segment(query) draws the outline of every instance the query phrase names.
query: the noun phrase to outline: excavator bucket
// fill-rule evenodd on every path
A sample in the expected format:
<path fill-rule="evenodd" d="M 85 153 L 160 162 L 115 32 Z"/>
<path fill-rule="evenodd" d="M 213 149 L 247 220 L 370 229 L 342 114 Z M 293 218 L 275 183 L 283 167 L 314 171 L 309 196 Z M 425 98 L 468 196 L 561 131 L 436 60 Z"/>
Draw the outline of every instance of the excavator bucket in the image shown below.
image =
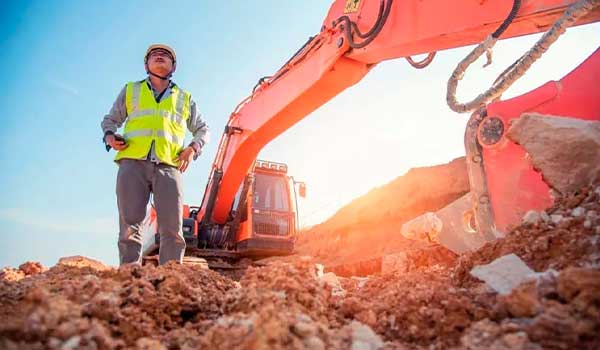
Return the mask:
<path fill-rule="evenodd" d="M 407 222 L 403 225 L 401 231 L 402 235 L 409 239 L 432 242 L 440 244 L 455 253 L 460 254 L 472 250 L 476 250 L 488 241 L 483 236 L 479 234 L 475 228 L 472 206 L 471 193 L 467 194 L 438 211 L 426 213 Z"/>

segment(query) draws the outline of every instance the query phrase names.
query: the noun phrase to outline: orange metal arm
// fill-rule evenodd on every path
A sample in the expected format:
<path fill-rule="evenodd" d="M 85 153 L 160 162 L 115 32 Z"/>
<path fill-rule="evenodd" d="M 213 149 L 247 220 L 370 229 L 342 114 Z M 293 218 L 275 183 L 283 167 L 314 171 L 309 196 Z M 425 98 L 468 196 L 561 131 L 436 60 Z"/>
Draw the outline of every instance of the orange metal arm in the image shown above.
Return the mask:
<path fill-rule="evenodd" d="M 211 175 L 207 189 L 212 188 L 214 182 L 218 181 L 215 204 L 210 221 L 221 224 L 226 222 L 235 194 L 261 149 L 273 139 L 342 91 L 361 80 L 375 64 L 388 59 L 403 57 L 473 44 L 481 42 L 501 24 L 511 9 L 513 2 L 504 0 L 403 0 L 336 0 L 332 5 L 322 27 L 322 31 L 275 74 L 261 82 L 252 95 L 241 103 L 231 115 L 212 168 L 223 172 L 220 180 Z M 518 14 L 501 38 L 505 38 L 540 32 L 548 28 L 576 0 L 523 0 Z M 368 33 L 383 12 L 388 16 L 376 35 L 364 48 L 351 48 L 347 32 L 349 24 L 353 21 L 362 33 Z M 600 11 L 597 9 L 577 23 L 582 24 L 600 20 Z M 209 201 L 206 192 L 199 217 L 205 215 Z M 354 33 L 352 42 L 365 42 Z M 342 16 L 347 16 L 347 20 L 341 20 Z"/>

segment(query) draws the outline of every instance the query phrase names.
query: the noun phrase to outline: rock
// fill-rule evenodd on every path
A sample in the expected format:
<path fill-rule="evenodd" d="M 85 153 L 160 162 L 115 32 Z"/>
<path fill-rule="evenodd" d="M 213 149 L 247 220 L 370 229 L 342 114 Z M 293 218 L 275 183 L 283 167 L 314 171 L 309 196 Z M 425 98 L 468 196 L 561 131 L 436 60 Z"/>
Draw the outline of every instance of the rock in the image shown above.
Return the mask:
<path fill-rule="evenodd" d="M 401 234 L 408 239 L 435 242 L 439 242 L 439 234 L 442 230 L 443 226 L 443 221 L 434 213 L 428 212 L 403 224 L 401 230 Z"/>
<path fill-rule="evenodd" d="M 325 348 L 325 344 L 320 338 L 315 336 L 310 336 L 312 337 L 305 338 L 303 342 L 306 348 L 306 349 L 317 350 L 324 350 Z"/>
<path fill-rule="evenodd" d="M 163 345 L 162 345 L 160 341 L 154 339 L 148 338 L 141 338 L 136 341 L 136 348 L 142 350 L 166 350 L 167 348 Z"/>
<path fill-rule="evenodd" d="M 352 321 L 349 326 L 351 331 L 352 339 L 351 350 L 377 350 L 383 347 L 383 343 L 379 336 L 368 326 L 361 323 L 357 321 Z"/>
<path fill-rule="evenodd" d="M 538 347 L 532 347 L 526 333 L 522 331 L 519 332 L 507 334 L 502 337 L 502 341 L 506 346 L 507 349 L 521 349 L 526 350 L 524 349 L 540 348 Z"/>
<path fill-rule="evenodd" d="M 47 271 L 48 269 L 40 263 L 36 262 L 29 261 L 19 266 L 19 270 L 23 271 L 27 276 L 41 273 Z"/>
<path fill-rule="evenodd" d="M 337 296 L 343 296 L 347 293 L 346 292 L 341 285 L 341 284 L 336 274 L 332 272 L 327 272 L 322 275 L 319 279 L 332 288 L 332 295 Z"/>
<path fill-rule="evenodd" d="M 313 324 L 301 322 L 297 322 L 299 323 L 294 324 L 292 328 L 292 331 L 297 335 L 303 338 L 310 336 L 315 334 L 317 330 L 315 326 Z"/>
<path fill-rule="evenodd" d="M 589 229 L 592 227 L 592 221 L 588 219 L 589 220 L 585 220 L 584 223 L 584 228 Z"/>
<path fill-rule="evenodd" d="M 571 216 L 575 217 L 579 217 L 584 216 L 586 211 L 585 208 L 581 207 L 575 207 L 571 212 Z"/>
<path fill-rule="evenodd" d="M 79 336 L 73 336 L 64 342 L 60 348 L 62 350 L 73 350 L 79 348 L 81 341 L 81 337 Z"/>
<path fill-rule="evenodd" d="M 81 256 L 72 256 L 70 257 L 64 257 L 58 260 L 57 265 L 63 265 L 67 266 L 83 268 L 84 267 L 88 267 L 98 271 L 110 270 L 112 267 L 108 266 L 101 262 L 87 257 Z"/>
<path fill-rule="evenodd" d="M 559 214 L 552 214 L 551 216 L 550 214 L 551 222 L 555 224 L 559 224 L 564 218 L 564 216 Z"/>
<path fill-rule="evenodd" d="M 525 113 L 513 121 L 507 133 L 507 137 L 523 147 L 531 157 L 534 168 L 541 172 L 544 180 L 551 187 L 563 194 L 575 191 L 594 182 L 600 178 L 600 121 L 587 121 L 573 118 L 541 115 L 534 113 Z"/>
<path fill-rule="evenodd" d="M 324 275 L 324 265 L 322 264 L 317 263 L 316 265 L 315 263 L 315 267 L 316 275 L 319 279 L 320 278 Z"/>
<path fill-rule="evenodd" d="M 15 282 L 20 280 L 26 277 L 25 273 L 21 270 L 9 267 L 5 267 L 0 270 L 0 280 L 12 282 Z"/>
<path fill-rule="evenodd" d="M 304 338 L 317 334 L 317 328 L 310 317 L 304 314 L 301 314 L 296 317 L 297 321 L 291 328 L 292 332 L 301 337 Z"/>
<path fill-rule="evenodd" d="M 535 224 L 541 221 L 542 219 L 540 213 L 534 210 L 530 210 L 523 216 L 522 221 L 525 224 Z"/>
<path fill-rule="evenodd" d="M 475 266 L 470 272 L 471 275 L 487 283 L 492 289 L 501 294 L 509 294 L 514 288 L 534 274 L 534 271 L 527 266 L 519 257 L 514 254 L 508 254 L 497 259 L 486 265 Z"/>

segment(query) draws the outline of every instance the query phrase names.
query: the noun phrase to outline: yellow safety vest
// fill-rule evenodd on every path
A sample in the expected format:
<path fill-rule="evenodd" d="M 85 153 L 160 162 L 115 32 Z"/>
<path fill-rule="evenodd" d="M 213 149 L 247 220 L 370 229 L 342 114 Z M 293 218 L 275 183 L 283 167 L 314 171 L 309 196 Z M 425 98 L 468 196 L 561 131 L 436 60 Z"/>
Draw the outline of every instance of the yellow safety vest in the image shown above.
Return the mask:
<path fill-rule="evenodd" d="M 177 156 L 182 150 L 185 137 L 186 123 L 190 116 L 190 107 L 191 95 L 175 86 L 172 87 L 170 96 L 157 103 L 151 90 L 145 81 L 131 82 L 126 85 L 126 102 L 127 118 L 123 135 L 129 147 L 120 151 L 116 154 L 115 161 L 125 158 L 132 159 L 146 159 L 150 150 L 153 140 L 155 145 L 155 152 L 161 162 L 174 166 L 178 166 Z"/>

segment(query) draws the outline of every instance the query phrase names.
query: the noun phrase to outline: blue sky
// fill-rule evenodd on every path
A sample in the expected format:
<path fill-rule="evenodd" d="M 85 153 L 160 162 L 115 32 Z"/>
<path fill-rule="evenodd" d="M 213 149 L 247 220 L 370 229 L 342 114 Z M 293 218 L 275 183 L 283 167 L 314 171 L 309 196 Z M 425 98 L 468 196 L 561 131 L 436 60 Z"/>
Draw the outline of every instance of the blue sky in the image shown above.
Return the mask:
<path fill-rule="evenodd" d="M 318 31 L 329 6 L 329 1 L 258 1 L 249 2 L 179 1 L 175 3 L 144 1 L 7 1 L 0 16 L 0 76 L 8 79 L 0 96 L 0 103 L 7 107 L 0 133 L 0 159 L 3 165 L 0 177 L 0 267 L 35 259 L 51 266 L 60 256 L 83 254 L 113 264 L 117 262 L 117 221 L 115 187 L 116 166 L 112 162 L 113 154 L 103 150 L 99 123 L 126 81 L 144 78 L 143 55 L 148 44 L 158 42 L 167 43 L 177 49 L 178 69 L 173 80 L 192 93 L 212 131 L 212 140 L 201 157 L 185 175 L 186 203 L 199 204 L 220 134 L 230 112 L 250 91 L 259 77 L 273 73 L 310 36 Z M 463 154 L 462 135 L 467 117 L 451 113 L 444 103 L 445 83 L 455 64 L 466 54 L 467 48 L 442 52 L 428 69 L 416 72 L 401 60 L 381 64 L 359 85 L 350 89 L 281 136 L 263 150 L 261 157 L 288 163 L 291 173 L 308 184 L 308 198 L 301 203 L 304 225 L 320 222 L 349 200 L 400 175 L 411 167 L 443 163 Z M 571 29 L 532 72 L 527 82 L 517 83 L 512 93 L 523 93 L 551 79 L 558 79 L 586 57 L 599 45 L 599 25 Z M 496 45 L 494 67 L 476 75 L 462 88 L 466 98 L 486 88 L 493 78 L 532 44 L 537 37 L 531 36 Z"/>

